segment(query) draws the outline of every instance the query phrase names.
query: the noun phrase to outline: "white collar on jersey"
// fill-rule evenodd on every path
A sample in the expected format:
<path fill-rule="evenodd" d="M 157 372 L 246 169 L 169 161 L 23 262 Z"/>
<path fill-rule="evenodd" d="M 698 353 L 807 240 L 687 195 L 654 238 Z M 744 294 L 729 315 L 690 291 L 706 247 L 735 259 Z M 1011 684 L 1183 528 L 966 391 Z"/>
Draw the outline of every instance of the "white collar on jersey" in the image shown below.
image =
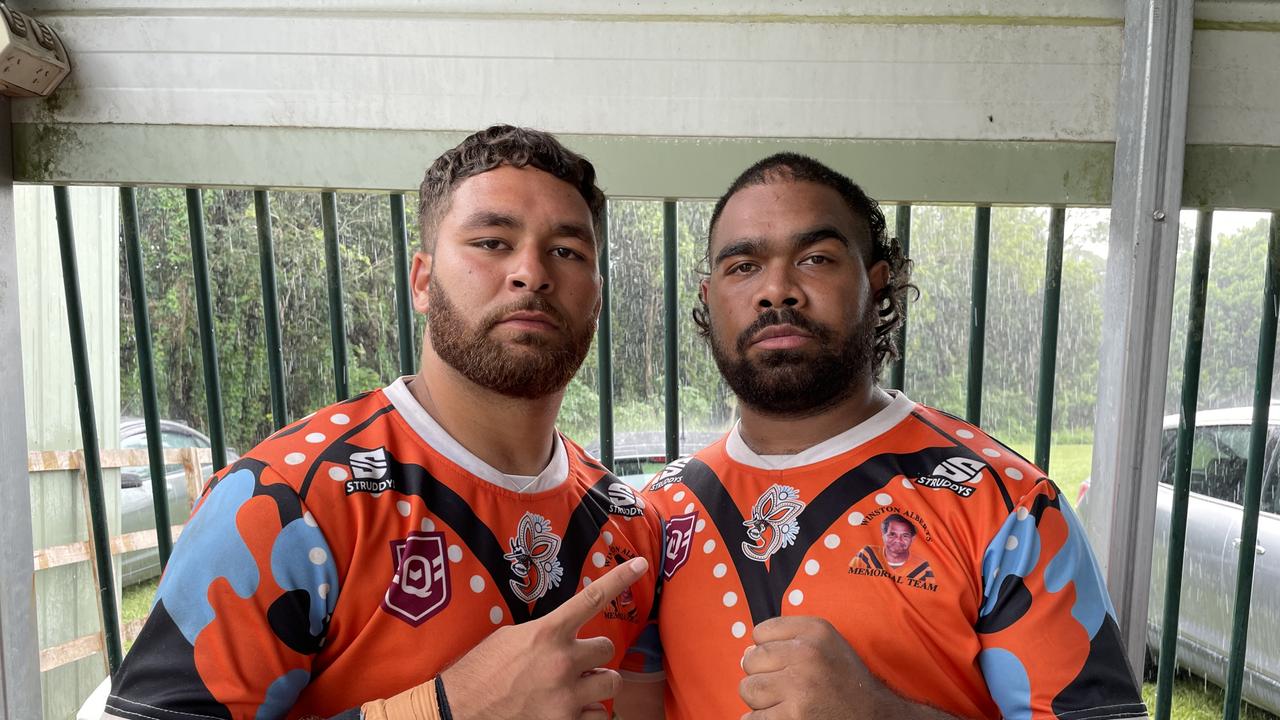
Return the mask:
<path fill-rule="evenodd" d="M 892 399 L 888 405 L 866 420 L 839 434 L 795 454 L 787 455 L 760 455 L 751 450 L 740 436 L 740 421 L 736 422 L 726 438 L 726 453 L 735 461 L 752 467 L 769 470 L 784 470 L 814 464 L 844 453 L 885 433 L 909 416 L 915 404 L 900 391 L 886 390 Z"/>
<path fill-rule="evenodd" d="M 443 428 L 417 400 L 407 386 L 407 382 L 413 376 L 406 376 L 397 379 L 383 390 L 398 412 L 426 443 L 466 471 L 501 488 L 521 493 L 533 493 L 553 489 L 565 481 L 568 474 L 568 456 L 562 439 L 557 432 L 554 441 L 553 454 L 547 466 L 536 476 L 511 475 L 501 472 L 475 455 L 450 435 Z"/>

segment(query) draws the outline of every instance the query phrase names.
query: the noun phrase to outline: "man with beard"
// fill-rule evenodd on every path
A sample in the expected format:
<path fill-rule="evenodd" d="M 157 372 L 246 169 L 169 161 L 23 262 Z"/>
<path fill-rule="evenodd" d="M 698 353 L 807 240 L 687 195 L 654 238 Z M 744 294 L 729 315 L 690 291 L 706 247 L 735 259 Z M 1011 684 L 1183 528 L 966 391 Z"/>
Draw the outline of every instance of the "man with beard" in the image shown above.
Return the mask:
<path fill-rule="evenodd" d="M 708 266 L 695 316 L 728 383 L 739 399 L 741 418 L 724 439 L 668 467 L 653 480 L 643 497 L 663 515 L 667 527 L 659 615 L 624 666 L 629 681 L 617 704 L 624 720 L 670 717 L 787 719 L 984 717 L 1128 718 L 1145 716 L 1145 708 L 1126 662 L 1110 602 L 1081 526 L 1057 489 L 1037 468 L 971 424 L 878 387 L 876 377 L 887 358 L 910 290 L 910 263 L 887 235 L 878 205 L 850 180 L 811 158 L 783 153 L 763 160 L 741 174 L 714 208 L 709 231 Z M 912 526 L 915 550 L 928 557 L 932 578 L 909 578 L 897 573 L 857 572 L 855 554 L 880 539 L 882 523 L 895 517 Z"/>
<path fill-rule="evenodd" d="M 657 557 L 661 526 L 638 498 L 618 506 L 626 487 L 553 427 L 565 387 L 588 351 L 601 301 L 596 243 L 605 205 L 591 164 L 544 133 L 499 125 L 470 136 L 431 165 L 421 187 L 422 248 L 414 257 L 411 280 L 415 308 L 428 317 L 419 373 L 316 413 L 280 431 L 215 476 L 176 546 L 145 627 L 114 679 L 105 718 L 153 719 L 327 717 L 373 720 L 603 718 L 621 679 L 615 669 L 651 612 L 656 578 L 645 570 Z"/>

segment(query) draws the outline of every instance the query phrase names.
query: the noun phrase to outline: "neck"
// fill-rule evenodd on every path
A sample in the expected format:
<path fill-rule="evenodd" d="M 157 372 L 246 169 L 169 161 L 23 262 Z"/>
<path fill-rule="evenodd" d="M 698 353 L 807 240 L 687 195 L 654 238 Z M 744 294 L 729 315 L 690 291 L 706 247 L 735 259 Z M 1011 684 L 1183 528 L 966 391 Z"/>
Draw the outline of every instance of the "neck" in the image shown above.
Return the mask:
<path fill-rule="evenodd" d="M 750 449 L 760 455 L 794 455 L 837 435 L 865 421 L 891 403 L 890 397 L 870 380 L 857 388 L 845 399 L 833 406 L 813 415 L 801 417 L 773 414 L 745 405 L 741 405 L 740 435 Z"/>
<path fill-rule="evenodd" d="M 552 456 L 555 438 L 555 422 L 564 391 L 533 400 L 508 397 L 479 386 L 463 376 L 437 356 L 428 344 L 422 352 L 421 371 L 411 380 L 410 389 L 414 397 L 445 431 L 460 444 L 487 464 L 505 474 L 530 476 L 537 475 L 546 467 Z"/>

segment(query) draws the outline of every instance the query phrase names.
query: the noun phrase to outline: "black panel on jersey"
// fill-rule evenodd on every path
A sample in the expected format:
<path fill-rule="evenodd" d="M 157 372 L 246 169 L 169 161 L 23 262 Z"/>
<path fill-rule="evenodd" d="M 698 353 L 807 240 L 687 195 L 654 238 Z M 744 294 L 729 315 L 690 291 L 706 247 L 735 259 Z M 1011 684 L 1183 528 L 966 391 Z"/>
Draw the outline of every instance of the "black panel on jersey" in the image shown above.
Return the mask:
<path fill-rule="evenodd" d="M 236 463 L 235 469 L 247 469 L 254 473 L 255 485 L 252 496 L 269 496 L 275 501 L 281 529 L 303 516 L 300 498 L 293 488 L 283 483 L 274 483 L 262 484 L 261 479 L 262 470 L 267 467 L 265 463 L 251 458 L 246 458 Z"/>
<path fill-rule="evenodd" d="M 935 431 L 940 435 L 953 443 L 955 447 L 969 457 L 985 464 L 991 469 L 990 475 L 994 480 L 1009 511 L 1013 510 L 1014 502 L 1002 476 L 992 468 L 985 458 L 980 457 L 949 434 L 925 418 L 917 412 L 913 412 L 912 416 Z M 1011 450 L 984 432 L 984 436 L 1002 447 L 1009 453 L 1021 459 L 1031 465 L 1031 463 L 1017 453 Z M 935 411 L 958 422 L 966 423 L 968 422 L 942 410 Z"/>
<path fill-rule="evenodd" d="M 979 617 L 975 627 L 976 632 L 982 634 L 995 633 L 1008 627 L 1025 615 L 1032 603 L 1032 595 L 1025 585 L 1024 578 L 1016 575 L 1007 575 L 997 592 L 995 605 L 990 613 Z"/>
<path fill-rule="evenodd" d="M 1053 699 L 1052 708 L 1055 715 L 1062 717 L 1081 718 L 1138 718 L 1147 716 L 1147 711 L 1127 663 L 1119 630 L 1111 616 L 1107 615 L 1090 643 L 1090 652 L 1080 673 Z"/>
<path fill-rule="evenodd" d="M 327 617 L 318 636 L 313 636 L 310 631 L 310 592 L 299 589 L 286 591 L 272 603 L 267 612 L 267 620 L 274 634 L 291 649 L 301 654 L 314 654 L 319 652 L 328 628 Z"/>
<path fill-rule="evenodd" d="M 123 717 L 144 717 L 159 720 L 189 720 L 194 715 L 231 720 L 231 713 L 209 693 L 196 668 L 191 646 L 173 621 L 161 601 L 154 606 L 139 637 L 153 652 L 132 652 L 127 655 L 112 682 L 112 692 L 106 704 L 107 710 Z"/>
<path fill-rule="evenodd" d="M 571 516 L 563 533 L 559 554 L 564 574 L 558 586 L 549 589 L 536 603 L 531 614 L 535 617 L 543 616 L 565 602 L 576 593 L 587 556 L 600 534 L 602 528 L 608 520 L 608 508 L 610 504 L 608 490 L 611 483 L 621 481 L 607 471 L 583 496 Z"/>

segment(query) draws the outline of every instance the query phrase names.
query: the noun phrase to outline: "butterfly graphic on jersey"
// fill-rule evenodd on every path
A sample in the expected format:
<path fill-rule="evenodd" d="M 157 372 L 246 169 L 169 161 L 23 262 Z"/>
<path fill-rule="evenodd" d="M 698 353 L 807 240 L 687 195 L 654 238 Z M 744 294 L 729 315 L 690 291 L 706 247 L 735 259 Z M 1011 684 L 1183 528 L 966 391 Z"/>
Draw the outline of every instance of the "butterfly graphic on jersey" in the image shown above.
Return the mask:
<path fill-rule="evenodd" d="M 754 506 L 751 519 L 742 523 L 747 529 L 747 537 L 755 543 L 741 543 L 743 552 L 749 558 L 763 563 L 778 551 L 793 544 L 799 532 L 798 517 L 807 506 L 799 498 L 798 489 L 783 485 L 773 485 L 759 497 Z"/>
<path fill-rule="evenodd" d="M 540 515 L 526 512 L 520 520 L 515 537 L 508 539 L 511 551 L 503 557 L 511 563 L 511 569 L 516 578 L 508 581 L 516 596 L 528 603 L 534 602 L 543 596 L 550 589 L 558 586 L 563 576 L 563 569 L 557 557 L 561 542 L 560 537 L 553 533 L 550 521 Z"/>

